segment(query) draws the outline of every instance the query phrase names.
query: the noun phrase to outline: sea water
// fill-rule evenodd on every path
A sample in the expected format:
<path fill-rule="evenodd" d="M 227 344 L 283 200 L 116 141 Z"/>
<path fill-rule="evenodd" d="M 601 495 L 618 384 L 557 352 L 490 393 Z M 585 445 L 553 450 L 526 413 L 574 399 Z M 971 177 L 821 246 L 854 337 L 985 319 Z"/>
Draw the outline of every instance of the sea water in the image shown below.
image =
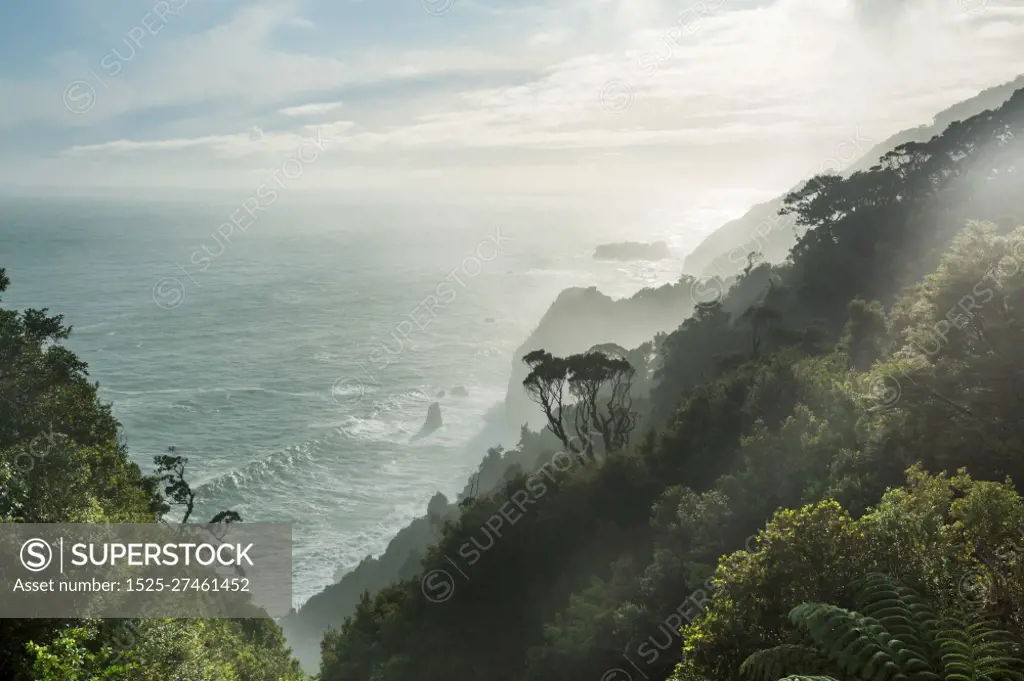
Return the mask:
<path fill-rule="evenodd" d="M 68 344 L 89 366 L 90 375 L 122 424 L 131 457 L 148 473 L 154 457 L 172 447 L 189 458 L 187 475 L 201 497 L 196 519 L 206 521 L 221 509 L 234 509 L 247 521 L 294 521 L 294 598 L 297 605 L 367 555 L 380 553 L 398 530 L 425 510 L 428 499 L 439 490 L 453 500 L 485 453 L 464 447 L 482 426 L 485 414 L 503 399 L 514 349 L 525 340 L 558 292 L 569 286 L 593 286 L 617 298 L 679 278 L 682 258 L 710 230 L 742 212 L 743 202 L 707 196 L 674 210 L 546 199 L 448 204 L 394 204 L 323 200 L 283 202 L 253 220 L 240 219 L 232 200 L 135 201 L 9 198 L 0 203 L 0 262 L 13 282 L 2 303 L 9 308 L 47 307 L 75 328 Z M 591 258 L 595 245 L 613 240 L 667 240 L 679 259 L 658 262 L 604 263 Z M 432 401 L 440 401 L 444 426 L 428 437 L 410 444 Z M 454 386 L 464 386 L 468 396 L 452 395 Z"/>

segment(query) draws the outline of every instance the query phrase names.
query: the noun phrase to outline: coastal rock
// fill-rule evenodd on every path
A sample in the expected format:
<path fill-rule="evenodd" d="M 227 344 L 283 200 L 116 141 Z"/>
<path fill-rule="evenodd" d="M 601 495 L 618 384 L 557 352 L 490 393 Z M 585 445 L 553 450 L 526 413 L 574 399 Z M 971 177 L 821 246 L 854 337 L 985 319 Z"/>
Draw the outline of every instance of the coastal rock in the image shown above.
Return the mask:
<path fill-rule="evenodd" d="M 410 441 L 416 441 L 432 433 L 442 426 L 442 419 L 440 405 L 438 402 L 433 402 L 428 409 L 426 420 L 420 430 L 412 437 Z"/>
<path fill-rule="evenodd" d="M 466 388 L 462 386 L 456 386 L 451 389 L 451 395 L 459 397 L 468 397 L 468 392 Z"/>
<path fill-rule="evenodd" d="M 446 496 L 442 492 L 437 492 L 428 503 L 427 512 L 428 519 L 433 518 L 439 519 L 443 517 L 447 511 L 449 506 L 449 503 Z"/>
<path fill-rule="evenodd" d="M 623 242 L 599 245 L 595 250 L 593 257 L 599 260 L 659 260 L 671 258 L 671 253 L 667 245 L 663 240 L 651 243 L 639 242 Z"/>

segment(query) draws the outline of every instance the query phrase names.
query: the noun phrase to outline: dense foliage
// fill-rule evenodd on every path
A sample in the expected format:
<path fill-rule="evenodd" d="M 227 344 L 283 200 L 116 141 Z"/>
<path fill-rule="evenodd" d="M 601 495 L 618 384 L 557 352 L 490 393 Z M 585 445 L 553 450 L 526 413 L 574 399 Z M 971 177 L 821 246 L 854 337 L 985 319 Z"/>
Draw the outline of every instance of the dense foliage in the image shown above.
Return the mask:
<path fill-rule="evenodd" d="M 1019 680 L 1024 634 L 1024 503 L 1016 491 L 1024 479 L 1024 341 L 1023 89 L 1000 107 L 951 124 L 931 141 L 901 144 L 864 171 L 817 177 L 786 197 L 783 211 L 804 231 L 783 265 L 749 262 L 736 279 L 706 282 L 689 279 L 673 286 L 693 289 L 695 312 L 677 328 L 631 350 L 604 343 L 585 353 L 548 348 L 526 354 L 525 392 L 547 408 L 548 430 L 524 430 L 517 449 L 492 448 L 457 505 L 437 498 L 404 555 L 388 560 L 399 579 L 388 586 L 359 572 L 366 588 L 350 617 L 323 637 L 321 681 L 485 681 L 662 679 L 772 681 L 778 677 Z M 129 461 L 108 406 L 99 403 L 83 363 L 60 345 L 70 330 L 45 310 L 0 311 L 0 521 L 155 522 L 173 506 L 193 507 L 182 460 L 170 452 L 150 477 Z M 136 622 L 0 620 L 1 677 L 18 680 L 153 679 L 272 681 L 301 678 L 278 626 L 265 620 Z M 604 444 L 597 450 L 568 447 L 570 440 L 596 431 Z M 338 602 L 319 600 L 316 632 Z M 0 293 L 10 283 L 0 269 Z"/>
<path fill-rule="evenodd" d="M 789 619 L 805 636 L 807 644 L 783 644 L 752 654 L 740 667 L 741 675 L 754 681 L 774 681 L 784 675 L 788 679 L 799 679 L 812 675 L 824 679 L 851 676 L 863 678 L 932 681 L 944 679 L 1002 678 L 1019 679 L 1024 660 L 1018 656 L 1020 647 L 1009 633 L 978 617 L 941 617 L 931 605 L 915 591 L 882 574 L 871 573 L 855 582 L 856 611 L 825 603 L 803 603 L 790 610 Z M 828 676 L 820 676 L 823 672 L 833 672 Z"/>
<path fill-rule="evenodd" d="M 97 385 L 88 381 L 87 365 L 59 343 L 71 334 L 61 316 L 49 316 L 47 309 L 17 311 L 0 308 L 0 522 L 157 522 L 176 504 L 190 511 L 194 496 L 184 476 L 186 460 L 172 453 L 156 458 L 157 474 L 145 475 L 129 458 L 109 406 L 97 400 Z M 269 619 L 235 620 L 30 620 L 0 619 L 0 678 L 13 681 L 277 681 L 303 678 L 288 650 L 280 628 Z M 240 520 L 230 511 L 219 514 L 212 522 Z M 11 283 L 0 268 L 0 293 Z"/>
<path fill-rule="evenodd" d="M 518 450 L 499 455 L 510 462 L 535 458 L 540 467 L 514 466 L 491 494 L 479 495 L 446 520 L 436 546 L 422 556 L 420 572 L 362 599 L 353 616 L 323 639 L 322 680 L 468 679 L 503 681 L 534 679 L 739 679 L 745 658 L 771 645 L 811 646 L 788 615 L 803 602 L 857 609 L 851 586 L 870 573 L 886 572 L 918 592 L 928 607 L 951 617 L 977 617 L 1003 633 L 1009 656 L 1019 658 L 1022 563 L 1015 548 L 1024 520 L 1014 486 L 1024 480 L 1020 383 L 1024 361 L 1024 237 L 1020 167 L 1024 134 L 1024 90 L 997 109 L 954 123 L 930 141 L 902 144 L 863 172 L 816 178 L 785 198 L 785 210 L 805 231 L 782 266 L 749 263 L 736 282 L 717 282 L 725 295 L 698 300 L 697 311 L 676 330 L 652 340 L 654 381 L 631 445 L 596 461 L 564 455 L 552 447 L 541 457 L 525 456 L 536 443 L 525 435 Z M 557 417 L 560 373 L 550 353 L 534 353 L 525 361 L 542 370 L 532 385 Z M 1011 678 L 995 667 L 962 678 Z M 963 630 L 988 641 L 985 624 Z M 815 674 L 860 675 L 822 666 Z M 784 675 L 815 670 L 782 669 Z"/>

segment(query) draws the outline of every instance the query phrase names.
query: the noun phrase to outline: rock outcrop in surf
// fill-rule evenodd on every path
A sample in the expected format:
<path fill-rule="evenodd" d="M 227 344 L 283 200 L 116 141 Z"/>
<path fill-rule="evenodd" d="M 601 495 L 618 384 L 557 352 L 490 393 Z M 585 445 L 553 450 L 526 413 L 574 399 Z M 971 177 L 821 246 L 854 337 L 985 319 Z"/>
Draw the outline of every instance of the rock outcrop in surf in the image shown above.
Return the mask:
<path fill-rule="evenodd" d="M 671 258 L 671 253 L 667 245 L 663 240 L 651 243 L 641 242 L 623 242 L 598 245 L 592 257 L 599 260 L 659 260 Z"/>
<path fill-rule="evenodd" d="M 428 409 L 426 420 L 421 428 L 409 441 L 416 441 L 423 438 L 437 430 L 442 424 L 442 419 L 440 405 L 438 402 L 432 402 Z"/>

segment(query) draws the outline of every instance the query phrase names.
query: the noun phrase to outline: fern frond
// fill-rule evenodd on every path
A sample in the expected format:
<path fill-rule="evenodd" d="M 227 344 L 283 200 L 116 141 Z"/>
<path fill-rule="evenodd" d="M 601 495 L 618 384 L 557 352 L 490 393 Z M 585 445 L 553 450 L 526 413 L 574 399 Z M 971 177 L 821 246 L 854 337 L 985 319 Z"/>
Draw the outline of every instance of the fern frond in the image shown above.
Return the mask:
<path fill-rule="evenodd" d="M 937 638 L 940 643 L 945 678 L 949 681 L 1024 681 L 1022 660 L 1016 656 L 1014 643 L 1007 633 L 996 628 L 996 624 L 990 620 L 981 619 L 971 623 L 947 622 Z"/>
<path fill-rule="evenodd" d="M 854 676 L 873 681 L 897 681 L 905 677 L 899 659 L 891 645 L 892 639 L 878 620 L 832 605 L 817 603 L 804 603 L 793 608 L 790 613 L 791 621 L 806 632 L 818 646 L 823 654 L 833 661 L 846 676 Z"/>
<path fill-rule="evenodd" d="M 937 672 L 940 666 L 940 653 L 937 638 L 939 624 L 937 614 L 917 592 L 886 575 L 878 573 L 870 573 L 854 583 L 857 611 L 878 621 L 893 639 L 891 646 L 905 672 L 938 678 Z"/>
<path fill-rule="evenodd" d="M 940 621 L 932 607 L 913 590 L 884 575 L 874 573 L 854 582 L 858 612 L 823 603 L 803 603 L 790 610 L 789 619 L 809 636 L 815 646 L 785 645 L 755 653 L 741 664 L 740 675 L 747 681 L 835 681 L 834 677 L 813 675 L 835 670 L 843 681 L 858 679 L 865 681 L 1024 681 L 1024 665 L 1019 644 L 991 620 L 959 621 Z M 799 673 L 781 677 L 786 671 Z"/>

